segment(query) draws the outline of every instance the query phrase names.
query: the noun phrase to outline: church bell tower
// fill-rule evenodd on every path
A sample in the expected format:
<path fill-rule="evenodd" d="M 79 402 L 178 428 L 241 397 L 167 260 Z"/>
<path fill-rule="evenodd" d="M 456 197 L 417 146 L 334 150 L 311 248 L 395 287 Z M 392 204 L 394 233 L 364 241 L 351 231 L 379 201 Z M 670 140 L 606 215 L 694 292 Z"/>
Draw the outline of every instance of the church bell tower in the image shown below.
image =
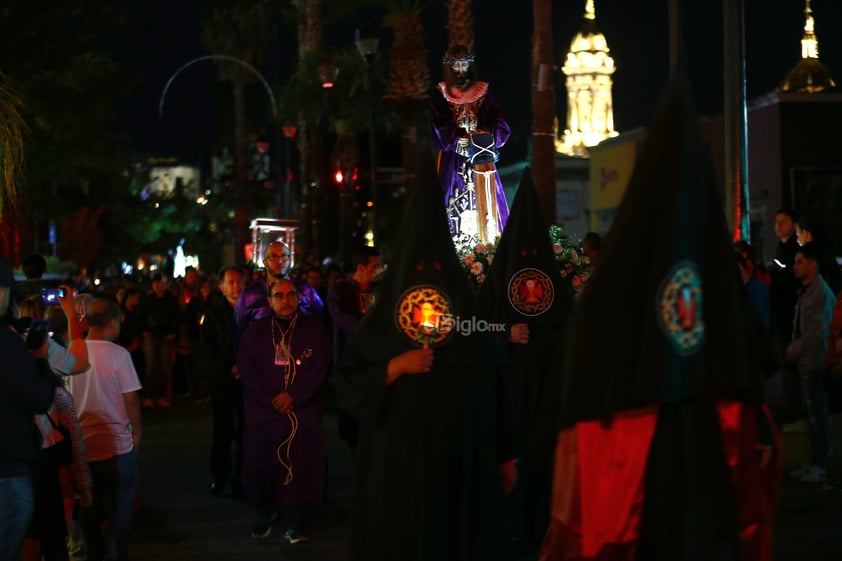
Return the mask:
<path fill-rule="evenodd" d="M 613 83 L 612 76 L 616 68 L 604 35 L 596 29 L 594 0 L 586 0 L 583 28 L 573 39 L 562 70 L 566 77 L 567 103 L 567 120 L 565 129 L 561 138 L 556 138 L 556 151 L 573 157 L 587 157 L 589 148 L 608 138 L 619 135 L 614 129 L 612 87 Z"/>

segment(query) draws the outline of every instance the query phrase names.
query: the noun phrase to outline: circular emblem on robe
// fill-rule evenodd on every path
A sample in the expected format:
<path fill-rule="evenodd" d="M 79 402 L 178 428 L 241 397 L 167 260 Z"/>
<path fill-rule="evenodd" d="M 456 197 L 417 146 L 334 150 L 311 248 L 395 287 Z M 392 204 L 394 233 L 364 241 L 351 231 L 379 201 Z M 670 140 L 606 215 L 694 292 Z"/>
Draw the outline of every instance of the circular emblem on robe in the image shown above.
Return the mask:
<path fill-rule="evenodd" d="M 450 339 L 454 331 L 453 310 L 449 297 L 435 286 L 427 285 L 420 285 L 409 288 L 402 294 L 398 301 L 395 312 L 395 319 L 397 328 L 411 344 L 424 348 L 430 348 L 443 345 Z"/>
<path fill-rule="evenodd" d="M 537 316 L 544 313 L 552 306 L 554 299 L 554 290 L 552 281 L 544 272 L 531 268 L 525 268 L 514 274 L 509 281 L 508 290 L 508 299 L 513 308 L 525 316 Z"/>
<path fill-rule="evenodd" d="M 658 294 L 657 315 L 661 329 L 675 350 L 684 357 L 697 353 L 704 341 L 705 329 L 703 318 L 703 300 L 701 276 L 695 263 L 690 261 L 682 261 L 677 263 L 663 281 Z"/>

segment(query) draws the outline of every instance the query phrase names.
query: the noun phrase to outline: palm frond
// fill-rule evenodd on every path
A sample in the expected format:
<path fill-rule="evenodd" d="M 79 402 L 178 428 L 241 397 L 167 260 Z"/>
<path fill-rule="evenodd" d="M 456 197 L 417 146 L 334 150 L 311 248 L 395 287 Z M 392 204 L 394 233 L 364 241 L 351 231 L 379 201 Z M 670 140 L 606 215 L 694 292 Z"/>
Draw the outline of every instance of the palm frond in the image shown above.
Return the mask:
<path fill-rule="evenodd" d="M 8 86 L 4 76 L 0 73 L 0 207 L 7 203 L 14 203 L 19 181 L 21 180 L 24 162 L 24 137 L 28 128 L 21 112 L 23 105 L 23 99 L 19 94 Z"/>

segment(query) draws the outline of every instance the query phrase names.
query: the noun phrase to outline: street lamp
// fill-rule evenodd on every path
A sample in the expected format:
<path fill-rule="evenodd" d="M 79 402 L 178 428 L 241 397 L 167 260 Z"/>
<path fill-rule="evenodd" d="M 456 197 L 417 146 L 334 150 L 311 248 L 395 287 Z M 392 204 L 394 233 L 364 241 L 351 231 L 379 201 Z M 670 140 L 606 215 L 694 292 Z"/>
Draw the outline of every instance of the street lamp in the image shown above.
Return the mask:
<path fill-rule="evenodd" d="M 377 54 L 379 42 L 379 30 L 375 26 L 367 25 L 355 30 L 355 45 L 367 64 L 367 71 L 366 82 L 369 99 L 367 117 L 367 125 L 369 137 L 369 166 L 372 206 L 371 204 L 372 228 L 373 236 L 371 242 L 373 246 L 379 242 L 378 229 L 378 218 L 376 168 L 376 141 L 373 123 L 373 110 L 374 98 L 373 91 L 374 64 Z"/>

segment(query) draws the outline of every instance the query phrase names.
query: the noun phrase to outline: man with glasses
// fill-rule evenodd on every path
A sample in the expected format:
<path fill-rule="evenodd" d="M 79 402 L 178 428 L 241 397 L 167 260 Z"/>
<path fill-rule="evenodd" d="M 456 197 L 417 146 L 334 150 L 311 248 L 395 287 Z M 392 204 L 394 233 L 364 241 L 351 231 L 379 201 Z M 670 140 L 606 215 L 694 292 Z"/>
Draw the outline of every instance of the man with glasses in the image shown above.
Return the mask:
<path fill-rule="evenodd" d="M 322 428 L 323 402 L 320 391 L 326 377 L 330 359 L 330 343 L 325 329 L 319 320 L 299 313 L 299 296 L 294 283 L 288 279 L 282 279 L 269 286 L 271 307 L 269 315 L 261 317 L 249 325 L 240 343 L 237 361 L 243 393 L 245 426 L 243 480 L 248 497 L 259 512 L 251 535 L 257 539 L 269 536 L 272 523 L 282 515 L 285 541 L 291 544 L 308 541 L 301 533 L 310 511 L 321 504 L 324 496 L 326 460 L 325 436 Z"/>
<path fill-rule="evenodd" d="M 277 239 L 266 246 L 263 257 L 263 264 L 266 274 L 266 278 L 249 284 L 242 291 L 235 308 L 235 317 L 238 333 L 242 334 L 251 322 L 270 315 L 271 311 L 268 298 L 268 287 L 279 280 L 288 279 L 294 284 L 298 293 L 298 310 L 305 315 L 312 316 L 321 321 L 323 313 L 323 303 L 317 292 L 304 281 L 289 277 L 291 261 L 289 247 Z"/>

